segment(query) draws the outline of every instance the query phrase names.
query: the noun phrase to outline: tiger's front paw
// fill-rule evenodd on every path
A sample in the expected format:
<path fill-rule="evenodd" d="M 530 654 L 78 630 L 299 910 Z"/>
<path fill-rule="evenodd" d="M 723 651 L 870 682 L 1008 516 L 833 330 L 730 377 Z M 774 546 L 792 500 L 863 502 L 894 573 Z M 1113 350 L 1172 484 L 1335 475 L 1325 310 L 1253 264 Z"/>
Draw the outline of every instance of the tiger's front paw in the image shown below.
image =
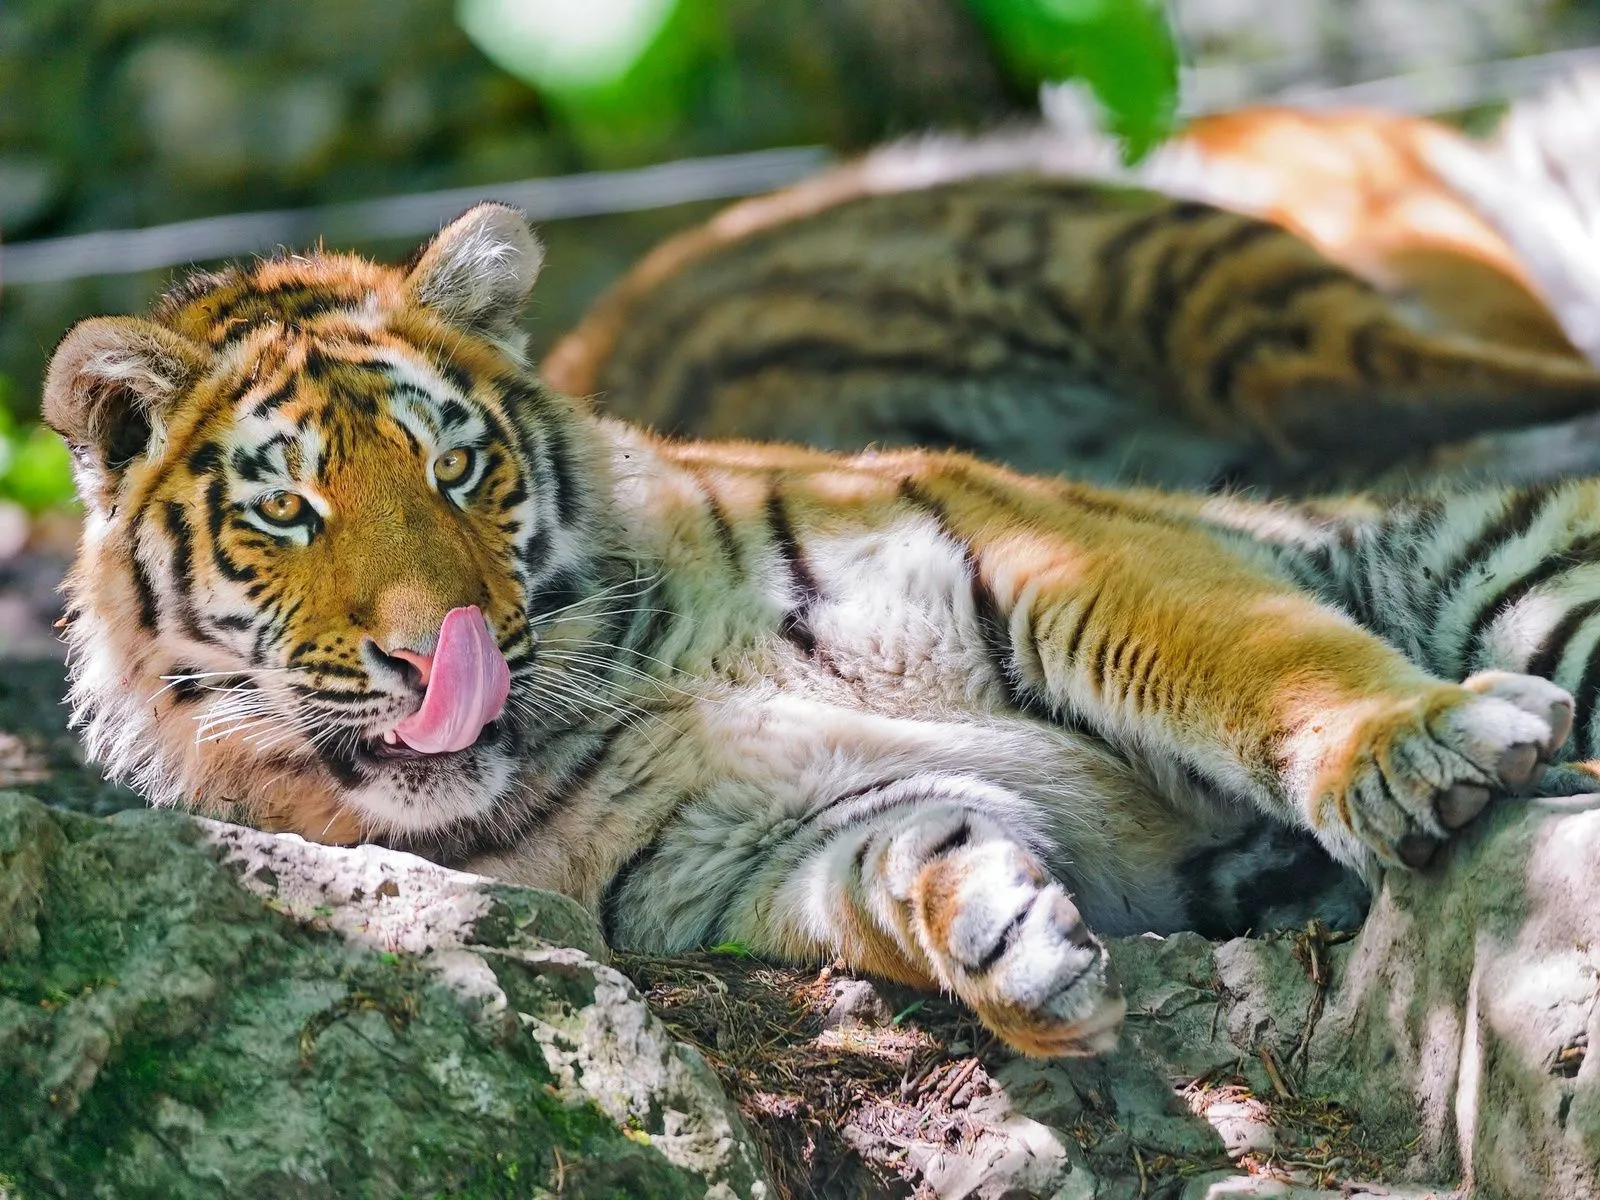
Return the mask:
<path fill-rule="evenodd" d="M 1445 840 L 1477 818 L 1495 792 L 1521 792 L 1534 786 L 1572 728 L 1572 696 L 1546 679 L 1491 670 L 1471 677 L 1460 686 L 1438 685 L 1411 699 L 1391 703 L 1361 721 L 1346 748 L 1322 771 L 1314 788 L 1313 821 L 1325 835 L 1333 822 L 1347 838 L 1352 837 L 1386 863 L 1418 868 L 1428 865 Z"/>
<path fill-rule="evenodd" d="M 1126 1007 L 1102 946 L 1090 932 L 1064 890 L 1025 849 L 1006 839 L 964 844 L 926 864 L 913 891 L 913 907 L 930 953 L 951 989 L 973 1008 L 984 1024 L 1017 1051 L 1034 1056 L 1091 1055 L 1113 1050 Z"/>

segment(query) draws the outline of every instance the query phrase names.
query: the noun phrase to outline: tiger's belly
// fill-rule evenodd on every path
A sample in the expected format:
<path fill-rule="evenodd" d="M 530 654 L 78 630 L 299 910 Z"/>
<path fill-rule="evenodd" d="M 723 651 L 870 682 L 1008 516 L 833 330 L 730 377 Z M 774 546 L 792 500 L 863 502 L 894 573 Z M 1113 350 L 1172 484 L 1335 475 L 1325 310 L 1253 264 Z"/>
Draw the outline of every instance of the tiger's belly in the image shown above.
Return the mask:
<path fill-rule="evenodd" d="M 916 715 L 894 715 L 837 697 L 824 699 L 769 685 L 704 701 L 664 722 L 623 735 L 593 791 L 554 813 L 537 840 L 520 850 L 469 864 L 474 871 L 570 893 L 605 916 L 608 936 L 621 948 L 670 952 L 718 941 L 741 897 L 779 884 L 818 843 L 829 808 L 905 780 L 935 804 L 959 796 L 1033 848 L 1071 893 L 1091 927 L 1108 936 L 1193 929 L 1217 936 L 1274 926 L 1299 926 L 1312 914 L 1344 927 L 1360 918 L 1359 884 L 1339 871 L 1310 838 L 1272 825 L 1243 803 L 1198 789 L 1179 771 L 1162 769 L 1087 735 L 1018 713 L 936 710 L 919 694 Z"/>
<path fill-rule="evenodd" d="M 1298 926 L 1315 916 L 1340 929 L 1356 926 L 1365 912 L 1365 887 L 1329 857 L 1310 835 L 1267 818 L 1246 800 L 1211 790 L 1181 767 L 1029 715 L 1012 712 L 930 712 L 923 702 L 917 715 L 891 715 L 815 699 L 777 695 L 760 706 L 726 706 L 712 721 L 727 772 L 726 845 L 781 845 L 785 829 L 813 818 L 818 808 L 891 779 L 921 780 L 933 798 L 965 793 L 1038 851 L 1053 874 L 1065 884 L 1091 927 L 1109 936 L 1192 929 L 1214 936 Z M 681 856 L 683 873 L 663 873 L 662 884 L 718 875 L 718 856 L 704 853 L 705 837 L 672 842 L 669 832 L 667 857 Z"/>

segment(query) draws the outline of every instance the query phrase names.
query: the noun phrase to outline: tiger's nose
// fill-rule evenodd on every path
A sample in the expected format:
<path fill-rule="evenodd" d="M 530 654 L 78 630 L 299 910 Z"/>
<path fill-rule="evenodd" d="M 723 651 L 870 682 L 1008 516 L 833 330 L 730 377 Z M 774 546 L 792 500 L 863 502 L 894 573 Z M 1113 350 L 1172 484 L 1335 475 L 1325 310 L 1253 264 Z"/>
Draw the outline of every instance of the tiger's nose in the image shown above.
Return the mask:
<path fill-rule="evenodd" d="M 394 669 L 397 673 L 412 677 L 422 689 L 426 689 L 431 678 L 434 656 L 401 647 L 386 649 L 374 639 L 369 637 L 367 641 L 376 657 Z"/>
<path fill-rule="evenodd" d="M 387 652 L 390 657 L 398 659 L 411 665 L 419 675 L 421 683 L 425 689 L 430 681 L 434 659 L 432 655 L 417 652 L 405 649 L 395 649 Z"/>

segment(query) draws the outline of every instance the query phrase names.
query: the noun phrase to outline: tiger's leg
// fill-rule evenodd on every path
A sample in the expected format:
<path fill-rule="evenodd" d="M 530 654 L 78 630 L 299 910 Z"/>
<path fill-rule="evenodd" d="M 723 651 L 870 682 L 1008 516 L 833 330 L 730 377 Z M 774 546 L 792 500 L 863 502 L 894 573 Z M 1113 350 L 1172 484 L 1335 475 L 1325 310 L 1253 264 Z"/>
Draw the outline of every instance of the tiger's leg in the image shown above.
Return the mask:
<path fill-rule="evenodd" d="M 825 813 L 798 863 L 791 858 L 761 879 L 731 915 L 729 935 L 758 951 L 796 960 L 842 957 L 851 967 L 914 985 L 943 987 L 973 1009 L 985 1026 L 1022 1053 L 1043 1056 L 1096 1054 L 1113 1048 L 1125 1007 L 1102 946 L 1089 931 L 1074 904 L 1021 833 L 1006 826 L 1003 814 L 1016 799 L 976 780 L 918 780 L 889 785 Z"/>
<path fill-rule="evenodd" d="M 1574 730 L 1565 755 L 1573 760 L 1547 769 L 1538 786 L 1545 796 L 1600 791 L 1600 517 L 1600 482 L 1575 480 L 1553 485 L 1392 499 L 1377 505 L 1364 497 L 1335 497 L 1284 505 L 1221 497 L 1206 504 L 1206 515 L 1269 549 L 1277 562 L 1308 589 L 1345 609 L 1424 668 L 1446 678 L 1493 670 L 1539 676 L 1566 688 L 1575 697 Z"/>
<path fill-rule="evenodd" d="M 1034 699 L 1142 752 L 1167 755 L 1223 788 L 1313 832 L 1335 858 L 1360 870 L 1381 863 L 1417 867 L 1429 861 L 1439 844 L 1478 815 L 1493 792 L 1525 788 L 1565 740 L 1572 722 L 1572 699 L 1564 689 L 1544 679 L 1498 671 L 1481 672 L 1458 684 L 1430 674 L 1348 616 L 1199 535 L 1131 525 L 1064 546 L 1065 571 L 1031 545 L 1019 556 L 1004 542 L 979 550 L 978 567 L 1010 635 L 1006 668 Z"/>

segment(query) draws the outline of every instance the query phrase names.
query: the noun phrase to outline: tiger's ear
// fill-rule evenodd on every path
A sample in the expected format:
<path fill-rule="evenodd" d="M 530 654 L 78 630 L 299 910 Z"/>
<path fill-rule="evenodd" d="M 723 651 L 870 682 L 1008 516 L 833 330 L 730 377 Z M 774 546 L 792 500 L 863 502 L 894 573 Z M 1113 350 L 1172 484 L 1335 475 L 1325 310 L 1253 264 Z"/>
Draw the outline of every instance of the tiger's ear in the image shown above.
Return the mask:
<path fill-rule="evenodd" d="M 65 439 L 72 451 L 79 495 L 90 510 L 109 508 L 124 472 L 164 437 L 166 416 L 177 399 L 203 375 L 209 357 L 202 347 L 154 322 L 138 318 L 88 318 L 72 327 L 57 346 L 46 372 L 42 404 L 44 420 Z"/>
<path fill-rule="evenodd" d="M 520 360 L 527 342 L 519 322 L 543 263 L 544 251 L 521 212 L 502 203 L 479 203 L 447 226 L 422 248 L 406 281 L 413 302 L 432 309 L 449 321 L 489 338 Z"/>

